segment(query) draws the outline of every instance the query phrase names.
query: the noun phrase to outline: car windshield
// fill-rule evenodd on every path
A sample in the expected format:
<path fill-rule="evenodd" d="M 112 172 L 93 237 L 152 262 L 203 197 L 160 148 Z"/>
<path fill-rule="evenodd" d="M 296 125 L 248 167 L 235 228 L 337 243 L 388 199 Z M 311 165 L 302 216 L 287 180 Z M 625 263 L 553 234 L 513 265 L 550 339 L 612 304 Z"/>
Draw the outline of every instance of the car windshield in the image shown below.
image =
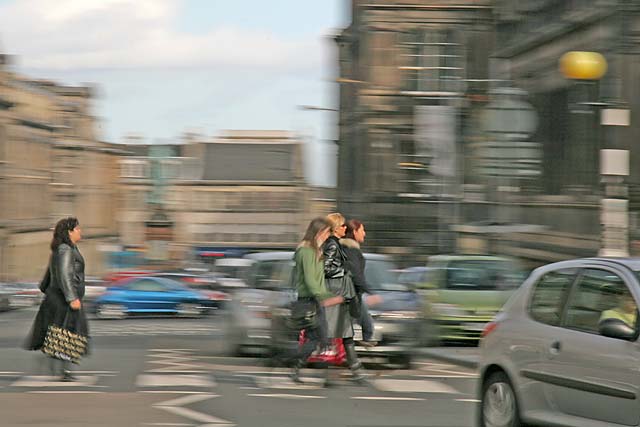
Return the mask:
<path fill-rule="evenodd" d="M 469 290 L 501 290 L 517 288 L 522 282 L 524 278 L 524 273 L 518 270 L 512 262 L 500 260 L 461 260 L 459 261 L 451 261 L 447 270 L 447 277 L 446 286 L 448 289 Z"/>
<path fill-rule="evenodd" d="M 406 291 L 407 287 L 398 282 L 398 275 L 392 270 L 395 270 L 395 266 L 389 261 L 374 260 L 366 260 L 365 275 L 367 282 L 372 289 L 376 291 Z"/>

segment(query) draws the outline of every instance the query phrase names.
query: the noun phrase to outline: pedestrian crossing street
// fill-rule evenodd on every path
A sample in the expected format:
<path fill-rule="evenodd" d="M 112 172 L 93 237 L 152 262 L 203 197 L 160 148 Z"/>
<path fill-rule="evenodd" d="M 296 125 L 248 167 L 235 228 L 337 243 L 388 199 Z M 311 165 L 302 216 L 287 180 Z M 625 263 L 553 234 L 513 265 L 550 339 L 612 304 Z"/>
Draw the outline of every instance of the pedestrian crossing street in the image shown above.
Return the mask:
<path fill-rule="evenodd" d="M 350 380 L 348 369 L 330 369 L 328 373 L 332 387 L 325 389 L 326 371 L 315 369 L 306 369 L 302 371 L 303 384 L 294 383 L 289 379 L 287 369 L 241 364 L 242 359 L 237 359 L 235 365 L 233 359 L 211 356 L 201 356 L 189 349 L 155 349 L 149 351 L 144 371 L 133 376 L 117 371 L 101 371 L 75 370 L 76 382 L 60 382 L 57 377 L 8 371 L 0 373 L 0 392 L 49 393 L 91 393 L 124 392 L 194 394 L 221 395 L 232 387 L 242 391 L 247 398 L 294 399 L 325 399 L 331 397 L 333 389 L 340 389 L 349 394 L 350 398 L 360 400 L 419 401 L 441 398 L 453 399 L 462 402 L 475 402 L 469 393 L 469 383 L 475 381 L 477 373 L 468 369 L 437 362 L 417 362 L 412 370 L 369 370 L 367 385 L 357 385 Z"/>

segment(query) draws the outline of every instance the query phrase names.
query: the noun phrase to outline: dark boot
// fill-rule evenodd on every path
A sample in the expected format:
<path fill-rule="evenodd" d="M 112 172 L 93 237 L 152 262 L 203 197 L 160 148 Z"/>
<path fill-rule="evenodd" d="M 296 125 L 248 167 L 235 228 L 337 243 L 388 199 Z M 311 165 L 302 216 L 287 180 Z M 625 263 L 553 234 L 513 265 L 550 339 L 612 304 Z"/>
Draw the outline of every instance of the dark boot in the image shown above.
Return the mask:
<path fill-rule="evenodd" d="M 357 354 L 353 340 L 346 339 L 342 341 L 345 348 L 346 357 L 348 366 L 352 373 L 352 378 L 356 383 L 361 384 L 366 384 L 366 378 L 362 364 L 358 358 Z"/>

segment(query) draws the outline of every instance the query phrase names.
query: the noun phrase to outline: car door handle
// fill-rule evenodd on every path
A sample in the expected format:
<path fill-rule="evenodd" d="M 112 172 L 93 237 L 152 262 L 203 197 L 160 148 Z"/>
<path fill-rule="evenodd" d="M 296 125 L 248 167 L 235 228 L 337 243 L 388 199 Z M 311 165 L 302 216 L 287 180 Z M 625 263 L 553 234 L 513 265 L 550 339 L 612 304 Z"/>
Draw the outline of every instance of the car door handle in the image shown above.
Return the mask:
<path fill-rule="evenodd" d="M 559 341 L 555 341 L 550 345 L 549 350 L 549 352 L 553 355 L 554 355 L 558 354 L 561 350 L 561 342 Z"/>

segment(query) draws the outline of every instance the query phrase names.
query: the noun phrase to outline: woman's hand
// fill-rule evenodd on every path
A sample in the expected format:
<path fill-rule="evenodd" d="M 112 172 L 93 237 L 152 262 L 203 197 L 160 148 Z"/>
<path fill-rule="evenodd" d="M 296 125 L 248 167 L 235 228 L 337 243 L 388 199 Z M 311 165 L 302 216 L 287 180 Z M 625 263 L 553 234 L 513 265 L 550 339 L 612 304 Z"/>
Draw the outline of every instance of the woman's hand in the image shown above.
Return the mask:
<path fill-rule="evenodd" d="M 344 302 L 344 298 L 341 296 L 335 296 L 323 300 L 321 303 L 322 306 L 327 307 L 340 304 Z"/>
<path fill-rule="evenodd" d="M 78 299 L 72 300 L 69 304 L 72 310 L 79 310 L 81 307 L 81 301 Z"/>
<path fill-rule="evenodd" d="M 364 300 L 368 307 L 369 306 L 374 306 L 378 304 L 382 303 L 383 299 L 382 296 L 378 295 L 368 295 L 370 296 L 366 296 Z"/>

